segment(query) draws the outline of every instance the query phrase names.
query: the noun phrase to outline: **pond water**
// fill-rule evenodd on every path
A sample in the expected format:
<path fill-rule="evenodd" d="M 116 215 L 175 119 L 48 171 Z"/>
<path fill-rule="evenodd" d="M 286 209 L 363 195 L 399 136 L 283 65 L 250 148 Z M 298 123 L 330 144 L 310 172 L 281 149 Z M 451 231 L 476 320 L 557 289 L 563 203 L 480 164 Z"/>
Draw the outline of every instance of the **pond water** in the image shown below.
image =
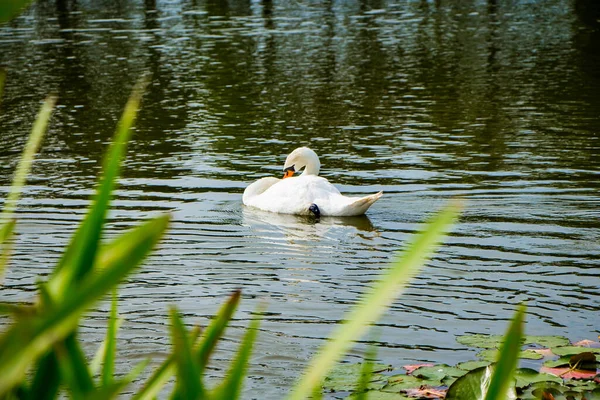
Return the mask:
<path fill-rule="evenodd" d="M 151 77 L 110 219 L 110 235 L 158 213 L 171 212 L 175 219 L 158 252 L 120 288 L 120 311 L 125 319 L 120 335 L 121 372 L 151 353 L 160 361 L 168 349 L 168 305 L 178 305 L 188 324 L 205 323 L 235 288 L 243 289 L 243 301 L 210 374 L 222 375 L 223 360 L 230 360 L 256 306 L 265 300 L 269 306 L 259 334 L 244 398 L 280 399 L 349 308 L 410 239 L 423 220 L 457 195 L 467 200 L 466 210 L 442 249 L 377 324 L 378 360 L 396 366 L 423 361 L 453 363 L 473 359 L 476 352 L 454 341 L 463 333 L 502 333 L 519 302 L 528 301 L 527 333 L 566 336 L 573 340 L 594 339 L 600 332 L 600 30 L 594 2 L 560 0 L 536 1 L 426 1 L 146 0 L 98 1 L 42 0 L 25 14 L 0 27 L 0 63 L 9 70 L 0 112 L 0 194 L 4 197 L 21 150 L 42 98 L 56 93 L 60 100 L 20 205 L 17 248 L 2 291 L 2 301 L 31 300 L 36 278 L 47 275 L 83 214 L 100 168 L 100 160 L 134 82 L 146 72 Z M 347 194 L 385 193 L 363 218 L 310 220 L 260 212 L 241 206 L 242 189 L 259 177 L 281 174 L 286 154 L 304 144 L 320 154 L 323 174 Z M 104 302 L 91 312 L 81 330 L 86 349 L 92 353 L 104 335 L 108 305 Z M 368 339 L 364 339 L 346 359 L 360 361 Z"/>

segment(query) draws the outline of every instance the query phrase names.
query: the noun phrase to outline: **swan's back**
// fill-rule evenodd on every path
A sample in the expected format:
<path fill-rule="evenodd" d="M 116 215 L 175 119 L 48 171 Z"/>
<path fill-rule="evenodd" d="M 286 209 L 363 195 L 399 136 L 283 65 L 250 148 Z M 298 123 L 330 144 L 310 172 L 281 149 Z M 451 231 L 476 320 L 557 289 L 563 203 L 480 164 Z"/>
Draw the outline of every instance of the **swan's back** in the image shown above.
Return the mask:
<path fill-rule="evenodd" d="M 324 178 L 312 175 L 304 175 L 281 180 L 274 178 L 264 178 L 250 185 L 244 193 L 244 204 L 273 212 L 289 214 L 306 215 L 310 214 L 309 207 L 316 203 L 322 216 L 354 216 L 364 214 L 371 205 L 381 197 L 382 192 L 363 197 L 347 197 L 342 195 L 337 188 Z"/>

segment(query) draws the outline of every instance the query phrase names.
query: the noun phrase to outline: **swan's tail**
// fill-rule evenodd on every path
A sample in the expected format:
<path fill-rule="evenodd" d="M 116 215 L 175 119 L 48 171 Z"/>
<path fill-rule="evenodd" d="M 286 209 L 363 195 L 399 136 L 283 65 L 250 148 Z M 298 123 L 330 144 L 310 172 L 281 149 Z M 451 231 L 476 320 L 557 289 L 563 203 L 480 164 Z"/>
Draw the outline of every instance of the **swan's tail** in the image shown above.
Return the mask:
<path fill-rule="evenodd" d="M 370 206 L 378 200 L 382 195 L 384 191 L 380 191 L 380 192 L 360 198 L 356 200 L 349 204 L 346 208 L 348 212 L 346 215 L 349 216 L 355 216 L 364 214 L 368 210 Z"/>

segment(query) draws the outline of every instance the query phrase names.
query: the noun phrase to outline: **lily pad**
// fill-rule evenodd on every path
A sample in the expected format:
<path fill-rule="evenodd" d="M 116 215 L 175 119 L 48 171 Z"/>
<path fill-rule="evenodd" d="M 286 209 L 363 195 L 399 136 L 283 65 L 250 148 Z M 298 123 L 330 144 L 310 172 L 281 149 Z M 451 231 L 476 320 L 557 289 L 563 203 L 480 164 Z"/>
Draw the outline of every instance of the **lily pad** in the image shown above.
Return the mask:
<path fill-rule="evenodd" d="M 450 366 L 443 364 L 427 367 L 423 367 L 419 368 L 413 372 L 413 375 L 419 378 L 429 381 L 424 384 L 434 386 L 438 386 L 442 385 L 442 381 L 446 378 L 453 378 L 450 383 L 447 381 L 443 384 L 447 385 L 451 384 L 455 379 L 465 374 L 465 371 L 458 368 Z"/>
<path fill-rule="evenodd" d="M 590 380 L 595 378 L 596 371 L 582 370 L 575 370 L 568 367 L 556 368 L 551 368 L 542 366 L 540 370 L 541 373 L 546 373 L 550 374 L 555 375 L 563 379 L 586 379 Z"/>
<path fill-rule="evenodd" d="M 446 393 L 446 389 L 438 387 L 433 387 L 426 385 L 420 386 L 422 387 L 412 389 L 408 389 L 404 391 L 408 396 L 412 398 L 425 399 L 443 399 Z"/>
<path fill-rule="evenodd" d="M 562 379 L 556 376 L 549 374 L 543 373 L 539 373 L 538 371 L 528 368 L 520 368 L 515 371 L 516 386 L 520 388 L 526 387 L 532 384 L 539 382 L 554 382 L 562 385 Z"/>
<path fill-rule="evenodd" d="M 559 359 L 555 360 L 550 360 L 543 362 L 543 366 L 551 368 L 560 367 L 568 367 L 570 364 L 570 357 L 560 357 Z"/>
<path fill-rule="evenodd" d="M 489 365 L 491 363 L 488 361 L 477 360 L 475 361 L 476 360 L 472 361 L 462 362 L 456 365 L 456 367 L 466 371 L 470 371 L 474 369 L 484 367 Z"/>
<path fill-rule="evenodd" d="M 389 392 L 398 393 L 404 389 L 415 388 L 427 383 L 426 381 L 415 376 L 411 375 L 396 375 L 388 378 L 387 384 L 380 390 L 385 392 Z"/>
<path fill-rule="evenodd" d="M 401 393 L 386 392 L 377 390 L 371 390 L 364 393 L 366 400 L 412 400 Z M 352 394 L 345 399 L 355 399 L 359 397 L 359 394 Z"/>
<path fill-rule="evenodd" d="M 456 339 L 457 342 L 466 346 L 473 347 L 483 348 L 488 349 L 495 348 L 499 348 L 503 340 L 503 336 L 497 335 L 474 334 L 472 335 L 468 335 L 458 336 Z"/>
<path fill-rule="evenodd" d="M 477 354 L 477 356 L 484 360 L 488 361 L 493 362 L 497 360 L 497 356 L 498 350 L 494 349 L 486 349 Z M 538 360 L 543 358 L 543 356 L 531 350 L 525 350 L 519 352 L 519 358 L 524 359 Z"/>
<path fill-rule="evenodd" d="M 364 365 L 360 364 L 339 364 L 335 366 L 325 378 L 323 383 L 323 387 L 329 390 L 338 391 L 351 391 L 356 389 Z M 367 389 L 382 389 L 387 383 L 387 377 L 378 373 L 373 373 L 371 377 L 370 381 L 367 385 Z M 372 371 L 381 371 L 388 370 L 390 367 L 384 364 L 374 364 Z"/>
<path fill-rule="evenodd" d="M 559 356 L 570 356 L 586 352 L 591 352 L 596 354 L 600 354 L 600 348 L 596 348 L 577 346 L 563 346 L 561 347 L 555 347 L 551 349 L 553 353 Z"/>
<path fill-rule="evenodd" d="M 524 339 L 524 344 L 537 344 L 543 347 L 549 348 L 553 347 L 562 346 L 567 346 L 571 343 L 566 337 L 558 336 L 537 336 L 527 335 Z"/>
<path fill-rule="evenodd" d="M 445 400 L 482 399 L 489 386 L 493 372 L 493 366 L 486 366 L 471 371 L 456 380 L 449 388 Z M 509 398 L 517 398 L 513 388 L 511 393 L 509 393 Z"/>

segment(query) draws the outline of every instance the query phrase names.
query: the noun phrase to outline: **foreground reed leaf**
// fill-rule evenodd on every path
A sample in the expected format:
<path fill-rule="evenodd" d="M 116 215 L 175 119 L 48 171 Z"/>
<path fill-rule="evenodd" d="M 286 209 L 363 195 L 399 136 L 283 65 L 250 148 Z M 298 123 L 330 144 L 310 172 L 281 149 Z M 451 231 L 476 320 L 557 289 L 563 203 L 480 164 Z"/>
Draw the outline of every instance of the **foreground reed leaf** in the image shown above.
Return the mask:
<path fill-rule="evenodd" d="M 58 341 L 54 346 L 54 352 L 56 356 L 57 364 L 61 377 L 61 381 L 65 383 L 73 399 L 86 399 L 95 389 L 94 384 L 88 369 L 84 355 L 77 341 L 75 333 L 71 332 L 63 341 Z M 31 394 L 36 395 L 36 393 Z"/>
<path fill-rule="evenodd" d="M 485 400 L 503 400 L 509 398 L 509 389 L 514 383 L 513 376 L 517 366 L 523 335 L 523 328 L 526 308 L 525 305 L 520 305 L 504 338 L 504 341 L 499 352 L 499 357 L 494 369 L 494 372 L 486 395 Z"/>
<path fill-rule="evenodd" d="M 2 103 L 2 98 L 6 76 L 6 70 L 2 68 L 0 68 L 0 107 Z"/>
<path fill-rule="evenodd" d="M 217 400 L 231 400 L 239 398 L 242 388 L 244 378 L 246 374 L 247 367 L 258 330 L 262 318 L 259 316 L 263 314 L 263 309 L 261 306 L 255 313 L 258 317 L 252 320 L 243 339 L 237 354 L 224 380 L 214 392 L 210 399 Z"/>
<path fill-rule="evenodd" d="M 31 0 L 2 0 L 0 3 L 0 23 L 3 23 L 9 21 L 23 12 L 26 7 L 33 1 Z"/>
<path fill-rule="evenodd" d="M 29 398 L 31 399 L 46 400 L 55 399 L 60 385 L 60 375 L 58 369 L 58 362 L 54 351 L 50 351 L 40 358 L 35 368 L 35 374 L 31 385 Z"/>
<path fill-rule="evenodd" d="M 238 305 L 241 297 L 241 293 L 238 289 L 230 297 L 227 301 L 221 308 L 211 323 L 206 329 L 202 337 L 194 346 L 195 358 L 198 363 L 200 373 L 202 374 L 215 347 L 217 342 L 222 336 Z M 154 399 L 163 387 L 176 372 L 175 361 L 174 356 L 170 355 L 161 365 L 148 380 L 142 389 L 134 396 L 133 400 L 147 400 Z M 199 334 L 199 330 L 191 335 L 194 342 Z"/>
<path fill-rule="evenodd" d="M 169 221 L 169 216 L 165 215 L 145 223 L 119 237 L 112 243 L 103 249 L 99 262 L 100 266 L 98 273 L 88 276 L 66 296 L 39 315 L 20 319 L 5 332 L 0 339 L 0 397 L 23 380 L 30 363 L 49 350 L 52 345 L 72 332 L 83 312 L 117 284 L 141 262 L 157 243 L 166 229 Z"/>
<path fill-rule="evenodd" d="M 105 347 L 102 374 L 102 386 L 109 386 L 112 382 L 114 370 L 114 365 L 116 349 L 116 336 L 117 314 L 117 296 L 116 289 L 113 290 L 111 305 L 111 312 L 105 342 Z"/>
<path fill-rule="evenodd" d="M 0 282 L 2 281 L 6 264 L 12 248 L 10 239 L 14 230 L 15 224 L 14 215 L 19 198 L 32 164 L 34 157 L 40 146 L 56 101 L 56 97 L 50 96 L 44 102 L 39 112 L 20 160 L 17 166 L 12 183 L 1 214 L 0 215 Z"/>
<path fill-rule="evenodd" d="M 126 105 L 125 109 L 119 122 L 115 136 L 104 159 L 103 166 L 103 175 L 93 198 L 92 205 L 83 221 L 73 237 L 49 282 L 49 290 L 53 297 L 58 296 L 63 293 L 75 282 L 79 281 L 93 268 L 99 246 L 104 224 L 109 207 L 112 193 L 121 169 L 121 165 L 131 133 L 131 128 L 135 120 L 144 89 L 147 84 L 147 80 L 141 80 L 134 89 Z"/>
<path fill-rule="evenodd" d="M 241 296 L 241 290 L 236 290 L 221 308 L 216 317 L 207 328 L 203 336 L 196 354 L 196 359 L 199 364 L 200 373 L 203 373 L 205 368 L 218 340 L 223 336 L 224 332 L 232 317 L 239 303 Z"/>
<path fill-rule="evenodd" d="M 367 400 L 367 392 L 369 383 L 372 378 L 374 365 L 373 361 L 376 357 L 377 349 L 374 345 L 370 345 L 365 355 L 361 372 L 356 391 L 355 400 Z"/>
<path fill-rule="evenodd" d="M 288 398 L 296 400 L 307 398 L 321 381 L 334 364 L 349 350 L 353 342 L 361 337 L 372 323 L 376 321 L 396 297 L 401 289 L 414 277 L 442 240 L 445 232 L 454 222 L 457 218 L 462 205 L 459 201 L 453 201 L 436 215 L 416 237 L 409 246 L 373 286 L 362 299 L 347 315 L 345 320 L 330 336 L 331 340 L 325 344 L 318 354 L 311 361 L 304 374 L 293 389 Z"/>
<path fill-rule="evenodd" d="M 177 381 L 175 390 L 176 394 L 174 398 L 185 400 L 200 399 L 204 397 L 204 389 L 201 380 L 198 364 L 194 359 L 190 339 L 177 310 L 171 307 L 171 325 L 173 346 L 177 368 Z"/>
<path fill-rule="evenodd" d="M 107 347 L 107 337 L 102 343 L 101 343 L 96 352 L 89 366 L 90 372 L 94 375 L 98 374 L 101 370 L 101 367 L 103 364 Z M 123 322 L 123 318 L 117 318 L 115 325 L 115 337 Z"/>

